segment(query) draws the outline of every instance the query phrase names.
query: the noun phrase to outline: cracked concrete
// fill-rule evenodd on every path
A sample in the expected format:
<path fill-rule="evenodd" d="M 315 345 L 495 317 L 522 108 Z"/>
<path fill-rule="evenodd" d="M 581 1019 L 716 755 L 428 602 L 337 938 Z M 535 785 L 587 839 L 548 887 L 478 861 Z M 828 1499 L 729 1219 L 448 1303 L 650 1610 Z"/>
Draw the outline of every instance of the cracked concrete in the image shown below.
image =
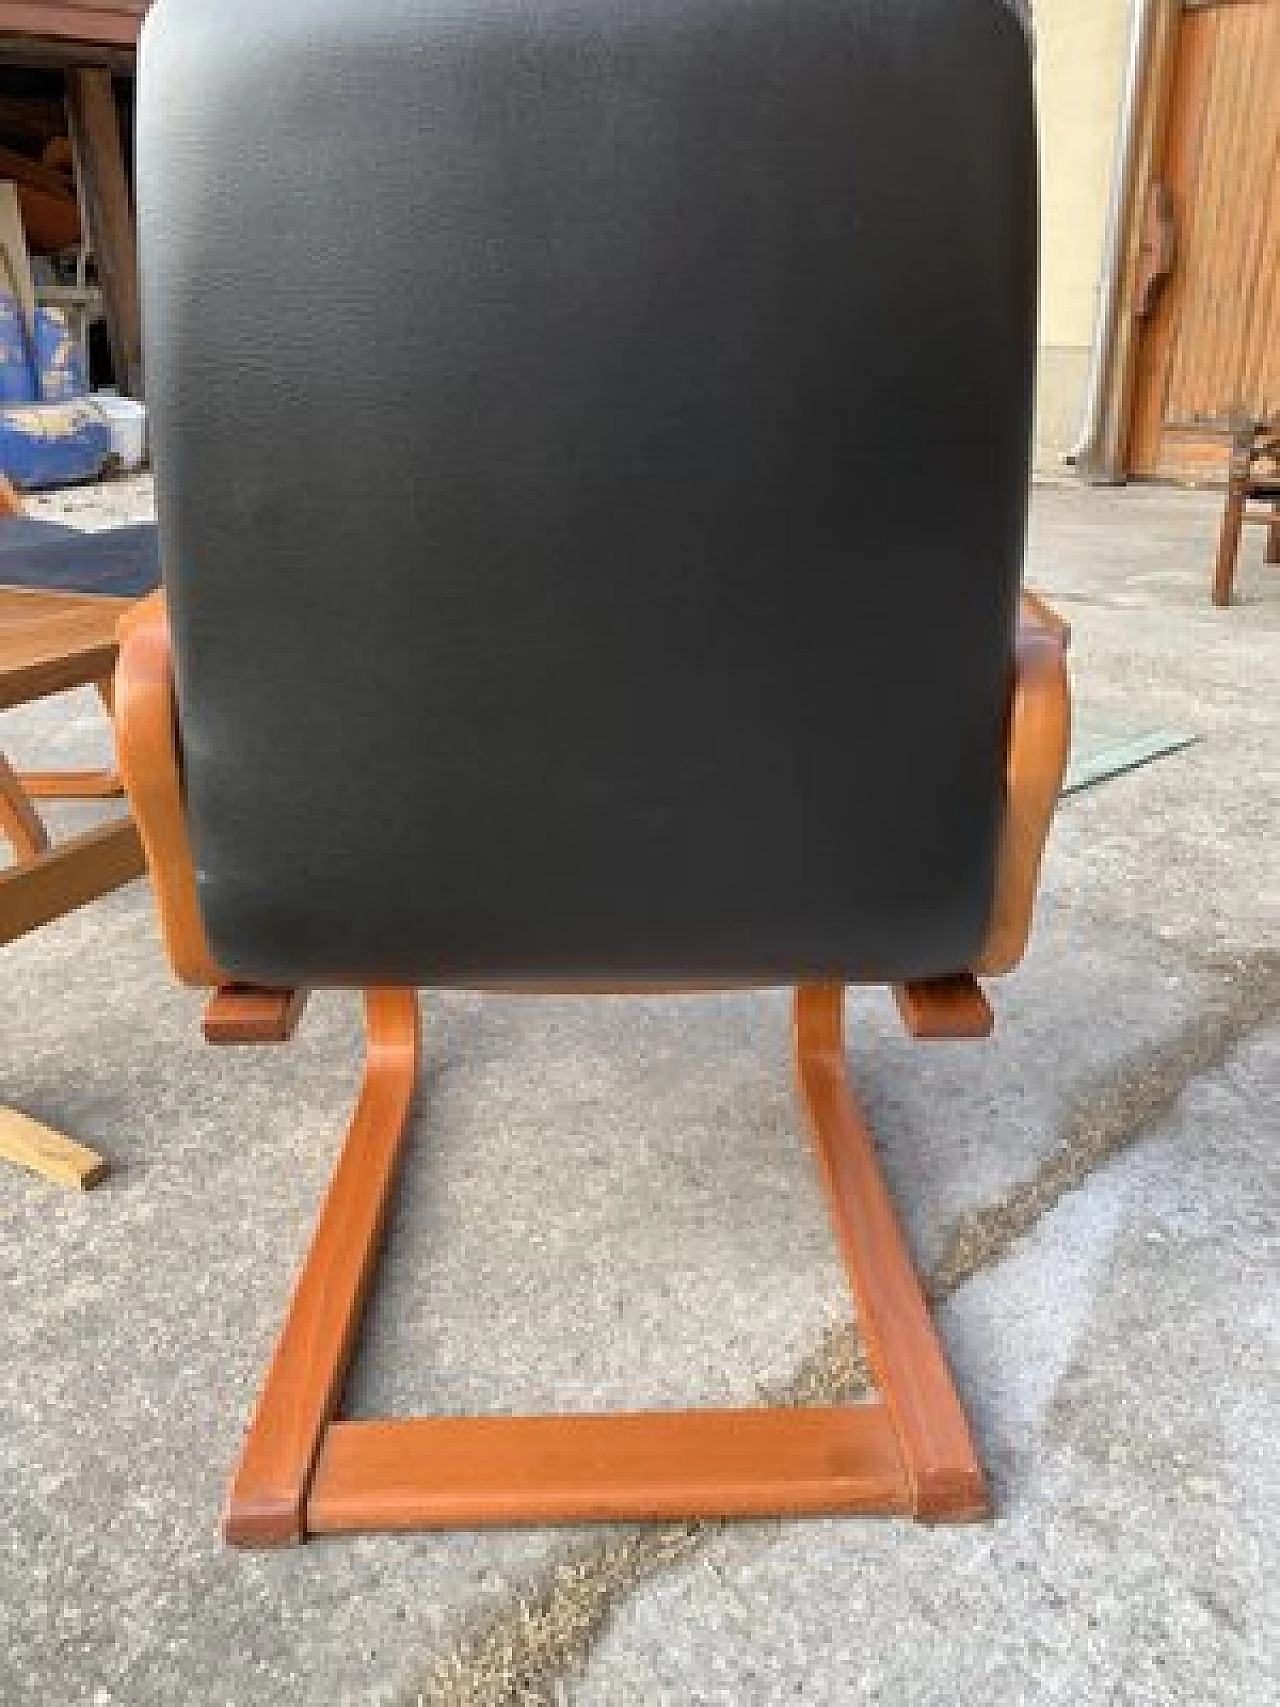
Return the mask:
<path fill-rule="evenodd" d="M 726 1524 L 687 1524 L 622 1528 L 594 1546 L 577 1547 L 542 1571 L 496 1614 L 488 1610 L 472 1628 L 464 1628 L 405 1697 L 407 1707 L 556 1707 L 565 1680 L 583 1667 L 616 1606 L 659 1572 L 683 1564 L 716 1546 L 738 1558 L 752 1555 L 750 1535 L 754 1528 L 760 1548 L 776 1537 L 778 1526 L 740 1525 L 734 1537 Z M 1197 1077 L 1220 1065 L 1231 1047 L 1280 1017 L 1280 959 L 1280 953 L 1237 965 L 1208 1011 L 1189 1021 L 1180 1034 L 1104 1086 L 1068 1126 L 1053 1154 L 1003 1199 L 963 1218 L 953 1230 L 940 1261 L 924 1278 L 933 1307 L 945 1305 L 967 1284 L 1005 1260 L 1065 1198 L 1153 1126 Z M 857 1401 L 873 1390 L 855 1324 L 834 1325 L 788 1384 L 768 1389 L 769 1402 L 815 1404 Z M 728 1581 L 722 1563 L 711 1562 L 722 1590 Z M 1044 1346 L 1044 1363 L 1053 1366 L 1054 1346 Z"/>
<path fill-rule="evenodd" d="M 999 1514 L 991 1526 L 911 1532 L 834 1523 L 721 1530 L 701 1557 L 652 1580 L 616 1609 L 575 1688 L 560 1695 L 580 1707 L 791 1702 L 925 1704 L 1193 1703 L 1261 1707 L 1280 1698 L 1275 1502 L 1280 1490 L 1272 1419 L 1280 1388 L 1274 1282 L 1277 1242 L 1280 1033 L 1273 1025 L 1236 1048 L 1219 1069 L 1192 1083 L 1144 1141 L 1059 1204 L 1005 1260 L 971 1278 L 940 1315 L 954 1357 L 973 1377 L 973 1417 L 998 1482 Z"/>
<path fill-rule="evenodd" d="M 0 979 L 0 1095 L 108 1151 L 117 1171 L 99 1192 L 76 1199 L 7 1170 L 0 1185 L 3 1380 L 0 1384 L 0 1703 L 13 1703 L 459 1702 L 1090 1701 L 1260 1704 L 1277 1696 L 1275 1484 L 1276 950 L 1280 940 L 1280 579 L 1247 543 L 1237 609 L 1215 613 L 1206 602 L 1218 505 L 1197 495 L 1052 489 L 1035 494 L 1029 575 L 1073 620 L 1079 696 L 1100 715 L 1194 730 L 1197 747 L 1072 800 L 1059 816 L 1031 958 L 994 992 L 999 1027 L 988 1046 L 924 1048 L 904 1041 L 882 993 L 851 1000 L 850 1064 L 916 1249 L 940 1296 L 940 1324 L 999 1496 L 995 1524 L 944 1532 L 864 1522 L 356 1539 L 279 1555 L 228 1554 L 215 1537 L 221 1492 L 351 1098 L 359 1047 L 355 1001 L 319 998 L 291 1050 L 223 1054 L 198 1043 L 198 1001 L 170 983 L 141 885 L 7 949 Z M 428 998 L 425 1079 L 384 1270 L 347 1405 L 357 1411 L 720 1402 L 805 1379 L 817 1394 L 860 1375 L 842 1279 L 791 1089 L 783 996 L 589 1003 Z M 106 751 L 91 698 L 5 716 L 4 748 L 21 759 L 89 765 Z M 74 520 L 93 521 L 93 495 L 79 493 Z"/>

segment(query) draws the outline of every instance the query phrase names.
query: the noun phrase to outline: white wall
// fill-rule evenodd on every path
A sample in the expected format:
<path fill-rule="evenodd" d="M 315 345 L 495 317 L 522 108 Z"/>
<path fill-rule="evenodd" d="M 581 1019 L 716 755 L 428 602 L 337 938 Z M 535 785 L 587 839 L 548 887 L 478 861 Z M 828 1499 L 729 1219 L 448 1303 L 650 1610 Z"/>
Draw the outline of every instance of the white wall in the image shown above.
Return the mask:
<path fill-rule="evenodd" d="M 1059 466 L 1062 453 L 1075 441 L 1084 398 L 1103 252 L 1105 219 L 1120 110 L 1131 7 L 1130 0 L 1035 0 L 1034 18 L 1041 169 L 1041 294 L 1036 455 L 1041 467 Z"/>

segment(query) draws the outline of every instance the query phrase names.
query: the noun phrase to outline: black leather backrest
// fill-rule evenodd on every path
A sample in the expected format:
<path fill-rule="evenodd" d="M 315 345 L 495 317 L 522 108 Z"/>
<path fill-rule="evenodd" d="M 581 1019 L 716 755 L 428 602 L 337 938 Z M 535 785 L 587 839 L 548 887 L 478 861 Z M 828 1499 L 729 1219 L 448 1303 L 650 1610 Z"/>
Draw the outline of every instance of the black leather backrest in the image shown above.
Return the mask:
<path fill-rule="evenodd" d="M 897 977 L 956 969 L 977 952 L 990 912 L 1011 645 L 1027 491 L 1035 277 L 1034 150 L 1027 40 L 1001 0 L 159 0 L 141 48 L 138 172 L 147 364 L 165 574 L 175 625 L 185 774 L 202 905 L 215 954 L 239 977 L 310 984 L 488 979 Z"/>

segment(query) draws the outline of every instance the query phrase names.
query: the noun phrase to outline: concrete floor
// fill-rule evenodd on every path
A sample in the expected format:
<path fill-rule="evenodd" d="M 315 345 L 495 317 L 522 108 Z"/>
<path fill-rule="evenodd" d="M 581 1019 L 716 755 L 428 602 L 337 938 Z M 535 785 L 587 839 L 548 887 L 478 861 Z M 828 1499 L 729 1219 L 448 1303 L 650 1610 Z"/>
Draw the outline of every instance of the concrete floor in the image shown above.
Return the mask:
<path fill-rule="evenodd" d="M 851 1057 L 998 1494 L 995 1522 L 951 1531 L 855 1521 L 336 1541 L 281 1555 L 232 1554 L 216 1537 L 221 1493 L 349 1105 L 359 1054 L 356 1002 L 338 994 L 315 999 L 292 1050 L 217 1053 L 199 1043 L 199 1001 L 170 982 L 142 884 L 6 949 L 0 986 L 0 1097 L 103 1148 L 116 1170 L 101 1189 L 80 1198 L 4 1169 L 0 1191 L 0 1703 L 51 1704 L 500 1703 L 1175 1703 L 1243 1707 L 1280 1700 L 1280 1356 L 1280 837 L 1280 573 L 1262 569 L 1259 533 L 1247 541 L 1236 608 L 1218 613 L 1206 600 L 1219 505 L 1202 495 L 1038 489 L 1028 576 L 1074 623 L 1077 696 L 1090 720 L 1197 732 L 1190 750 L 1070 800 L 1059 814 L 1034 946 L 1023 970 L 994 990 L 998 1034 L 988 1046 L 910 1046 L 880 991 L 851 998 Z M 801 1380 L 834 1390 L 852 1352 L 840 1273 L 790 1090 L 784 998 L 767 993 L 713 1000 L 524 1003 L 453 996 L 426 1002 L 426 1072 L 403 1189 L 348 1408 L 369 1411 L 742 1400 Z M 3 748 L 21 760 L 87 765 L 107 752 L 94 701 L 81 696 L 4 717 Z M 45 503 L 87 524 L 146 511 L 145 481 Z"/>

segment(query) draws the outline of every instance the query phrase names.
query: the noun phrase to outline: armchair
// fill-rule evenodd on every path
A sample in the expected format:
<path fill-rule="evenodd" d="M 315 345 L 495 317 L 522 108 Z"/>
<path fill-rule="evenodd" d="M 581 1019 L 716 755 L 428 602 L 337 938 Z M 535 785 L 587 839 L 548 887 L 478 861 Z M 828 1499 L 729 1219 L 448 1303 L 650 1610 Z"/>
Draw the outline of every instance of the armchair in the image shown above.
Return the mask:
<path fill-rule="evenodd" d="M 1001 0 L 819 0 L 747 6 L 726 0 L 443 8 L 391 0 L 159 0 L 141 46 L 138 177 L 147 366 L 165 590 L 132 616 L 114 693 L 119 752 L 177 976 L 213 991 L 204 1027 L 213 1042 L 285 1041 L 310 988 L 364 989 L 369 1049 L 365 1080 L 228 1499 L 227 1538 L 261 1545 L 368 1527 L 850 1510 L 971 1518 L 987 1508 L 982 1470 L 845 1069 L 844 986 L 887 982 L 917 1036 L 982 1036 L 992 1015 L 974 975 L 1005 973 L 1020 959 L 1067 744 L 1066 630 L 1020 588 L 1034 347 L 1035 185 L 1028 50 L 1020 23 Z M 857 1408 L 344 1422 L 336 1415 L 406 1128 L 418 1057 L 418 988 L 614 991 L 793 985 L 798 1078 L 882 1398 Z M 268 332 L 260 314 L 280 275 L 293 283 Z"/>

